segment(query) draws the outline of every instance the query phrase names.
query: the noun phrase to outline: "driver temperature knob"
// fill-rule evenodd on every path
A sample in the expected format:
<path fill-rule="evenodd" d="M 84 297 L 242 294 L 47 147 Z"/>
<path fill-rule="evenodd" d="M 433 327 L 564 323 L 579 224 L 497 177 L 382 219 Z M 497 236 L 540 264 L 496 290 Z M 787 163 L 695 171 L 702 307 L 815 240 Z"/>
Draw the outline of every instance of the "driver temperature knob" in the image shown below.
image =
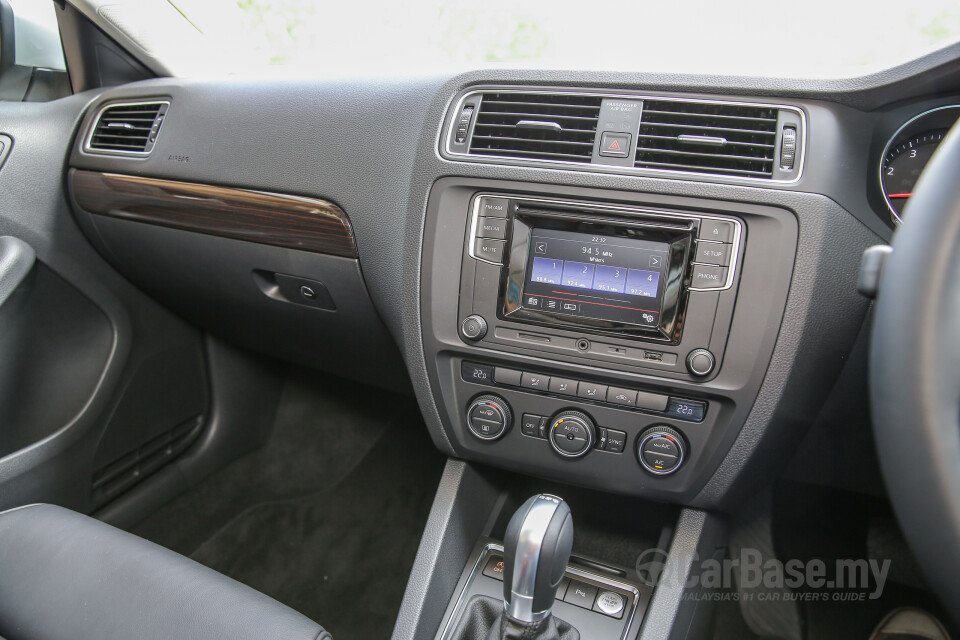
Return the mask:
<path fill-rule="evenodd" d="M 552 447 L 559 455 L 568 458 L 577 458 L 583 456 L 593 448 L 595 440 L 596 428 L 591 418 L 584 413 L 573 410 L 566 410 L 556 415 L 552 420 L 549 433 L 549 440 Z"/>
<path fill-rule="evenodd" d="M 501 397 L 492 394 L 476 397 L 466 409 L 466 419 L 467 425 L 473 435 L 481 440 L 492 441 L 499 438 L 509 430 L 512 423 L 512 414 L 509 404 Z"/>

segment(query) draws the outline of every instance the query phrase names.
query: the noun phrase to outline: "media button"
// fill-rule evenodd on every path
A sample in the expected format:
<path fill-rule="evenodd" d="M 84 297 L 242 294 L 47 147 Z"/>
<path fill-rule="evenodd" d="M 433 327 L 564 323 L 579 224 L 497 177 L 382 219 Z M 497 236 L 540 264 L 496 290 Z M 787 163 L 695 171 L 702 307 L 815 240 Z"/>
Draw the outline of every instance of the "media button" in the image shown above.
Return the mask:
<path fill-rule="evenodd" d="M 480 217 L 478 221 L 477 228 L 477 236 L 483 238 L 498 239 L 502 239 L 506 238 L 507 220 L 500 218 Z"/>
<path fill-rule="evenodd" d="M 605 385 L 579 381 L 577 396 L 582 398 L 594 400 L 603 401 L 606 399 L 607 391 L 607 386 Z"/>
<path fill-rule="evenodd" d="M 536 390 L 547 391 L 550 383 L 550 376 L 526 372 L 523 372 L 521 380 L 521 385 L 522 387 Z"/>

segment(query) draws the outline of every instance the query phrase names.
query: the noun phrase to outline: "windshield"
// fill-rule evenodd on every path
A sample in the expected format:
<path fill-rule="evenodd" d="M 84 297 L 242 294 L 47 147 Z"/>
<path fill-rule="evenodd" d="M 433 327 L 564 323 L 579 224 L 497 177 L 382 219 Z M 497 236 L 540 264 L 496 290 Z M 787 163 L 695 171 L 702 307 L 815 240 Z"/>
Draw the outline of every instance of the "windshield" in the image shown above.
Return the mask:
<path fill-rule="evenodd" d="M 178 75 L 243 72 L 281 64 L 317 75 L 363 74 L 414 75 L 489 67 L 668 72 L 806 78 L 835 78 L 863 75 L 905 62 L 960 39 L 960 4 L 955 0 L 806 0 L 800 4 L 762 0 L 672 0 L 625 2 L 621 0 L 436 0 L 324 2 L 313 0 L 125 0 L 127 18 L 139 21 L 137 32 L 152 32 L 149 47 Z M 166 23 L 185 37 L 166 38 L 155 31 Z"/>

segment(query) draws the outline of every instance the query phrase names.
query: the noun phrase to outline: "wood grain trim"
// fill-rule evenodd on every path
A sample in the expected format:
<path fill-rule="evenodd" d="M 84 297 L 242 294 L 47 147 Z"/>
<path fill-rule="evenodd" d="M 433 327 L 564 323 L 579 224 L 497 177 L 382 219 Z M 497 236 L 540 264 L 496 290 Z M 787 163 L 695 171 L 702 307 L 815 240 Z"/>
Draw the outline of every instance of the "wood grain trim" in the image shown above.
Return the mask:
<path fill-rule="evenodd" d="M 258 243 L 352 258 L 359 257 L 351 224 L 345 212 L 336 205 L 325 200 L 203 184 L 109 173 L 72 169 L 68 176 L 74 199 L 80 208 L 95 214 Z"/>

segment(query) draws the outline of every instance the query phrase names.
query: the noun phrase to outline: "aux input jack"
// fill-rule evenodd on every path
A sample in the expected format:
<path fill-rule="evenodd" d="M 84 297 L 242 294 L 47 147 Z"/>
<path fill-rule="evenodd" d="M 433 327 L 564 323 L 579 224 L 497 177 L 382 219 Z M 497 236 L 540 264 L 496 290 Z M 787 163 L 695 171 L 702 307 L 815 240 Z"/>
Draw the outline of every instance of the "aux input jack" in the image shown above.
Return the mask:
<path fill-rule="evenodd" d="M 576 346 L 579 351 L 584 352 L 588 351 L 590 348 L 590 342 L 586 339 L 582 338 L 577 341 Z"/>

